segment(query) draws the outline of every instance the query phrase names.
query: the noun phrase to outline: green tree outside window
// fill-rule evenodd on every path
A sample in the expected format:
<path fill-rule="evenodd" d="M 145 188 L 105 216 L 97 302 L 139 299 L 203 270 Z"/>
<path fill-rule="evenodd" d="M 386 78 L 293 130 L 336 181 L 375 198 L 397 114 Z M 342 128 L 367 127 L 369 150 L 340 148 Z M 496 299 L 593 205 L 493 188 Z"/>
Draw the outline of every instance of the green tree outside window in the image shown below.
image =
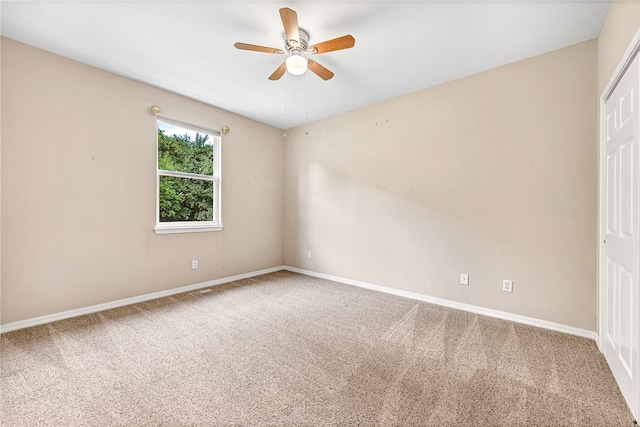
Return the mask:
<path fill-rule="evenodd" d="M 210 135 L 181 128 L 169 123 L 159 122 L 158 130 L 159 212 L 159 222 L 214 221 L 214 142 Z M 182 176 L 176 176 L 172 172 L 177 173 Z"/>

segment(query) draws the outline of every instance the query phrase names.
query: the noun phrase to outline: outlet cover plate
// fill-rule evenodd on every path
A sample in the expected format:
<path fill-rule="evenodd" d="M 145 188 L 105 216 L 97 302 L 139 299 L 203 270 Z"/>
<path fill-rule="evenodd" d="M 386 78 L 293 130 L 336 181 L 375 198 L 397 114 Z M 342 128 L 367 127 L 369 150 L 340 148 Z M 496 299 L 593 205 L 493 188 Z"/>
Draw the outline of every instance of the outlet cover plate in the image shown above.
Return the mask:
<path fill-rule="evenodd" d="M 506 292 L 512 293 L 513 291 L 513 281 L 511 280 L 503 280 L 503 284 L 502 289 L 505 293 Z"/>

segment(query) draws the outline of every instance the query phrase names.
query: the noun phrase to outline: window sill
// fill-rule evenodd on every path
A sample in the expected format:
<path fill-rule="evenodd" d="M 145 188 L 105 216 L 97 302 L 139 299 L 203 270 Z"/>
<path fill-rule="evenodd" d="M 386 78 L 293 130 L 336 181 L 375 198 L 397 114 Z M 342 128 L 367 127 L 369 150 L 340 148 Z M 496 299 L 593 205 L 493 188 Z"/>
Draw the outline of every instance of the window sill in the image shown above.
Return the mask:
<path fill-rule="evenodd" d="M 215 232 L 223 230 L 223 226 L 219 225 L 197 225 L 193 224 L 183 225 L 175 225 L 158 225 L 154 227 L 155 234 L 171 234 L 186 233 L 209 232 Z"/>

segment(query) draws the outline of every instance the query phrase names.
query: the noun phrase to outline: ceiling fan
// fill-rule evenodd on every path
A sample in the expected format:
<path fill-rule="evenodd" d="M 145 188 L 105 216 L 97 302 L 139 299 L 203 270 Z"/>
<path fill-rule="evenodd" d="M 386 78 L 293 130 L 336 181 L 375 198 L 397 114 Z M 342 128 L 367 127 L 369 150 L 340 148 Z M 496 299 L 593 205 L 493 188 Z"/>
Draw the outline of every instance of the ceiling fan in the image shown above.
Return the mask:
<path fill-rule="evenodd" d="M 286 71 L 295 75 L 302 75 L 309 69 L 324 80 L 328 80 L 335 76 L 332 72 L 314 60 L 307 58 L 304 54 L 320 54 L 353 47 L 356 41 L 353 36 L 347 35 L 309 46 L 309 37 L 307 32 L 298 27 L 297 14 L 294 10 L 287 8 L 282 8 L 279 10 L 285 31 L 284 38 L 284 49 L 268 47 L 238 42 L 233 45 L 238 49 L 277 54 L 288 54 L 287 59 L 269 76 L 269 80 L 279 80 Z"/>

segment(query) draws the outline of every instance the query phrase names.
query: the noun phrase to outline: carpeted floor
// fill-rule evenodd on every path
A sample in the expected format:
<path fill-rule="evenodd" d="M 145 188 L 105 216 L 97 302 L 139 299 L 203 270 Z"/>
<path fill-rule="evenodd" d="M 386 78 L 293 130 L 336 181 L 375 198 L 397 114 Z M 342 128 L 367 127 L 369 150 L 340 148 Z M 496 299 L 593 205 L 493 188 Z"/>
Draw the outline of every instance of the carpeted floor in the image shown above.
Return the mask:
<path fill-rule="evenodd" d="M 604 359 L 593 341 L 283 271 L 212 288 L 213 292 L 200 295 L 183 294 L 4 334 L 0 352 L 0 426 L 482 426 L 633 426 L 633 420 Z"/>

